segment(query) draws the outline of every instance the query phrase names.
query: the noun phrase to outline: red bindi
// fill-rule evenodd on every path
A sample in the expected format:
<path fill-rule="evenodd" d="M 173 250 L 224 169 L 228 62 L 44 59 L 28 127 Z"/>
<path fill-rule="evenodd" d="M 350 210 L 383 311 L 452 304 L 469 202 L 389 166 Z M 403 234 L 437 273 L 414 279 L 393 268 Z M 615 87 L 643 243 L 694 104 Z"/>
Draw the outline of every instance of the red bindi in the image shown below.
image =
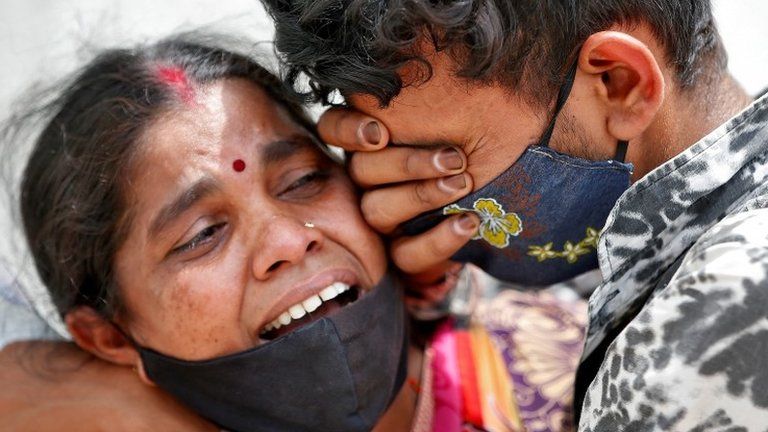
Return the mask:
<path fill-rule="evenodd" d="M 241 172 L 245 170 L 246 166 L 245 162 L 240 159 L 238 159 L 233 162 L 233 169 L 237 172 Z"/>

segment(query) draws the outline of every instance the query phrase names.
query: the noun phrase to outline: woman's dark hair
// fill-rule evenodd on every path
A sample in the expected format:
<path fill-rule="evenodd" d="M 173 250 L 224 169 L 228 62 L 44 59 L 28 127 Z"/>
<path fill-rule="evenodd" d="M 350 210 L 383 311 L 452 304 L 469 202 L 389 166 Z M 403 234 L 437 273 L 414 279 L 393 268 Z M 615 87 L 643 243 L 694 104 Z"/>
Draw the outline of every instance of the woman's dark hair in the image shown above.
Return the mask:
<path fill-rule="evenodd" d="M 60 93 L 54 102 L 46 107 L 51 116 L 35 143 L 23 175 L 20 204 L 25 233 L 39 274 L 51 294 L 53 302 L 62 315 L 78 305 L 90 306 L 109 319 L 122 310 L 119 293 L 112 268 L 115 254 L 125 238 L 131 217 L 124 193 L 133 161 L 143 133 L 154 120 L 184 103 L 189 91 L 197 86 L 228 78 L 245 78 L 263 89 L 275 103 L 283 106 L 299 124 L 314 132 L 314 127 L 302 108 L 274 75 L 248 57 L 183 36 L 171 38 L 155 44 L 104 51 L 80 71 Z"/>
<path fill-rule="evenodd" d="M 262 0 L 277 25 L 275 44 L 286 65 L 287 81 L 295 86 L 307 76 L 310 90 L 303 95 L 329 104 L 336 89 L 343 94 L 367 94 L 377 98 L 383 108 L 406 86 L 398 73 L 403 66 L 414 61 L 423 66 L 413 79 L 416 83 L 430 78 L 432 72 L 422 53 L 425 42 L 452 56 L 457 66 L 457 76 L 483 83 L 501 84 L 528 97 L 533 102 L 548 103 L 562 81 L 577 49 L 590 35 L 618 24 L 629 25 L 646 24 L 661 44 L 682 88 L 692 88 L 702 75 L 715 74 L 724 69 L 727 59 L 715 25 L 710 0 Z"/>

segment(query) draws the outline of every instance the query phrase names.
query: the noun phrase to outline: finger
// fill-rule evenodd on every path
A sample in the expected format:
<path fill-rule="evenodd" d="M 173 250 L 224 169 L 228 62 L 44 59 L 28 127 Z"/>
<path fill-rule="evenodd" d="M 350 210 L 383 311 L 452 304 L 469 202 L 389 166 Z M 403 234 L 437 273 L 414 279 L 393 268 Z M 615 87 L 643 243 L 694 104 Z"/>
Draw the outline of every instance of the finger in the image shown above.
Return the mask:
<path fill-rule="evenodd" d="M 421 290 L 421 295 L 423 299 L 436 303 L 443 301 L 447 295 L 451 291 L 451 287 L 447 284 L 440 284 L 433 287 L 425 288 Z"/>
<path fill-rule="evenodd" d="M 433 301 L 418 298 L 414 298 L 406 297 L 404 300 L 406 305 L 411 308 L 419 310 L 422 309 L 428 309 L 435 306 L 434 305 Z"/>
<path fill-rule="evenodd" d="M 442 285 L 447 281 L 452 284 L 456 282 L 460 273 L 464 267 L 464 263 L 449 261 L 445 261 L 439 263 L 435 266 L 421 272 L 412 274 L 403 274 L 403 278 L 406 288 L 415 291 L 426 289 L 438 285 Z"/>
<path fill-rule="evenodd" d="M 464 265 L 460 263 L 454 263 L 446 261 L 426 271 L 414 274 L 401 273 L 401 278 L 405 284 L 405 294 L 407 298 L 426 300 L 436 303 L 440 301 L 444 298 L 446 293 L 450 292 L 454 284 L 451 280 L 457 280 L 457 277 L 452 277 L 451 269 L 455 264 L 460 268 Z"/>
<path fill-rule="evenodd" d="M 329 144 L 340 147 L 348 151 L 374 151 L 385 147 L 389 141 L 389 132 L 383 124 L 374 118 L 351 109 L 343 108 L 331 108 L 322 114 L 317 124 L 318 133 L 323 141 Z"/>
<path fill-rule="evenodd" d="M 354 181 L 364 188 L 384 184 L 444 177 L 459 174 L 465 170 L 466 160 L 464 153 L 453 147 L 423 148 L 390 146 L 379 151 L 354 153 L 349 160 L 348 168 L 350 175 Z"/>
<path fill-rule="evenodd" d="M 362 213 L 369 225 L 380 232 L 386 234 L 390 233 L 400 224 L 424 212 L 452 203 L 469 193 L 472 189 L 472 180 L 470 174 L 463 173 L 454 176 L 437 179 L 404 183 L 399 185 L 372 190 L 363 194 L 361 205 Z"/>
<path fill-rule="evenodd" d="M 431 230 L 417 236 L 400 238 L 392 242 L 391 253 L 393 261 L 398 268 L 405 273 L 418 273 L 426 271 L 448 260 L 476 234 L 480 222 L 476 214 L 466 213 L 460 215 L 456 215 L 442 222 Z"/>

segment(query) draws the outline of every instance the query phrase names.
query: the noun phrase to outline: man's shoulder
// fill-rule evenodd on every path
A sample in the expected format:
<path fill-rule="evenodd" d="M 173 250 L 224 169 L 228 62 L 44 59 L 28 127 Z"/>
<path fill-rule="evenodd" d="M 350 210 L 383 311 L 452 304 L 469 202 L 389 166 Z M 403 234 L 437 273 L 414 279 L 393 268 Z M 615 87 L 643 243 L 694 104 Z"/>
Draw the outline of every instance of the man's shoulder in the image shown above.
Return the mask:
<path fill-rule="evenodd" d="M 768 206 L 746 206 L 740 211 L 732 213 L 716 224 L 696 241 L 685 256 L 682 263 L 666 286 L 658 287 L 656 295 L 663 297 L 684 293 L 698 293 L 704 297 L 716 295 L 737 302 L 746 300 L 750 291 L 759 290 L 764 307 L 768 307 L 768 243 Z"/>
<path fill-rule="evenodd" d="M 712 272 L 717 270 L 714 266 L 727 262 L 732 262 L 735 266 L 730 271 L 741 269 L 751 274 L 755 272 L 754 265 L 762 263 L 768 267 L 768 193 L 750 200 L 737 211 L 728 215 L 700 237 L 693 245 L 687 255 L 678 273 L 688 273 L 700 271 Z"/>
<path fill-rule="evenodd" d="M 768 305 L 768 207 L 750 206 L 729 215 L 697 239 L 670 280 L 656 291 L 639 312 L 610 344 L 601 366 L 587 392 L 579 431 L 623 430 L 632 425 L 641 425 L 651 430 L 698 430 L 708 424 L 727 424 L 738 430 L 763 430 L 768 412 L 768 376 L 762 360 L 768 356 L 768 322 L 764 318 Z"/>

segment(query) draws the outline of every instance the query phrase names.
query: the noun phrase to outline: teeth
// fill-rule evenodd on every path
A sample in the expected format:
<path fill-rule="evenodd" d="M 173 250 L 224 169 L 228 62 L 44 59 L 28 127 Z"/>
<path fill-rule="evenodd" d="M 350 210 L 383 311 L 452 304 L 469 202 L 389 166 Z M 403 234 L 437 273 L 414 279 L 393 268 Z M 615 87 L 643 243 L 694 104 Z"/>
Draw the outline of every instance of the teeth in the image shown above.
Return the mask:
<path fill-rule="evenodd" d="M 313 295 L 300 303 L 294 305 L 284 312 L 276 319 L 265 326 L 261 333 L 263 334 L 274 329 L 278 329 L 289 324 L 293 320 L 297 320 L 302 318 L 308 313 L 312 313 L 321 306 L 323 302 L 328 301 L 349 290 L 350 286 L 341 282 L 336 282 L 322 290 L 318 295 Z"/>
<path fill-rule="evenodd" d="M 289 324 L 291 320 L 291 316 L 288 312 L 284 312 L 279 316 L 277 320 L 276 320 L 278 324 L 284 325 L 288 325 Z"/>
<path fill-rule="evenodd" d="M 303 304 L 298 304 L 291 306 L 288 311 L 290 315 L 293 319 L 299 319 L 306 315 L 307 312 L 302 305 Z"/>
<path fill-rule="evenodd" d="M 350 286 L 346 284 L 339 282 L 337 282 L 333 284 L 338 294 L 341 294 L 345 292 L 350 289 Z"/>
<path fill-rule="evenodd" d="M 315 295 L 302 302 L 302 305 L 305 311 L 309 313 L 313 312 L 319 308 L 322 303 L 321 298 L 317 295 Z"/>
<path fill-rule="evenodd" d="M 331 285 L 322 290 L 319 294 L 319 295 L 322 300 L 322 301 L 326 301 L 330 300 L 334 298 L 338 295 L 338 293 L 334 285 Z"/>

